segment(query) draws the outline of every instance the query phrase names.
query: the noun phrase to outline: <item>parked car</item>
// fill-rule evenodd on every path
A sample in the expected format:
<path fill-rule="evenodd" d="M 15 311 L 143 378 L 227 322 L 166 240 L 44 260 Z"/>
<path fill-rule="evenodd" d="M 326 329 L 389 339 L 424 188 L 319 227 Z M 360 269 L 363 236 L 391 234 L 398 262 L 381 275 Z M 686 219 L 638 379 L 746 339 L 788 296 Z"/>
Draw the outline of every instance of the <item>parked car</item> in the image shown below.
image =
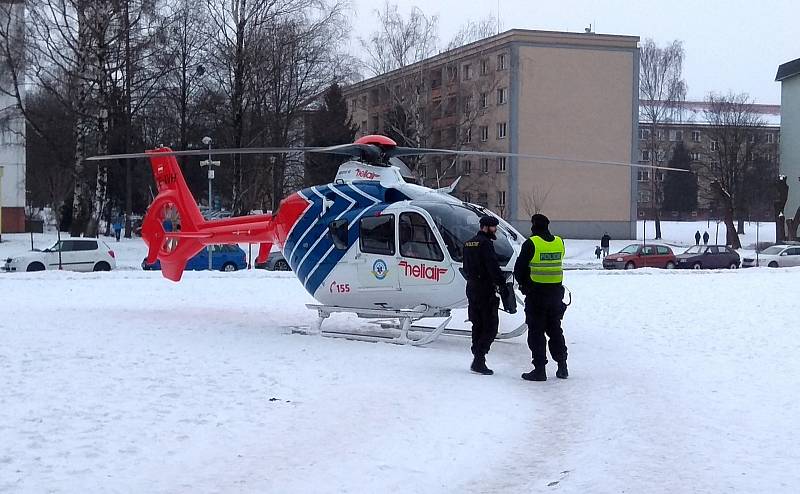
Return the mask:
<path fill-rule="evenodd" d="M 263 269 L 277 271 L 290 271 L 291 269 L 288 263 L 280 251 L 274 251 L 269 254 L 267 261 L 263 263 L 258 263 L 254 266 L 258 269 Z"/>
<path fill-rule="evenodd" d="M 764 266 L 776 268 L 777 267 L 787 267 L 800 266 L 800 246 L 794 245 L 787 245 L 777 245 L 769 247 L 760 252 L 758 258 L 758 264 L 755 257 L 748 257 L 743 260 L 742 267 Z"/>
<path fill-rule="evenodd" d="M 663 245 L 649 244 L 645 245 L 637 244 L 630 244 L 619 252 L 605 257 L 603 261 L 603 267 L 606 269 L 633 269 L 647 267 L 671 269 L 676 268 L 676 257 L 670 247 Z"/>
<path fill-rule="evenodd" d="M 677 267 L 683 269 L 737 269 L 741 264 L 741 260 L 739 254 L 735 251 L 724 245 L 713 245 L 709 246 L 701 245 L 695 245 L 686 250 L 684 253 L 677 256 Z"/>
<path fill-rule="evenodd" d="M 230 272 L 247 268 L 246 253 L 237 244 L 228 244 L 224 245 L 216 245 L 212 246 L 212 266 L 213 270 L 217 270 Z M 208 270 L 208 249 L 206 247 L 188 261 L 185 269 L 192 271 Z M 152 264 L 147 264 L 146 257 L 142 262 L 142 269 L 147 270 L 160 270 L 161 266 L 158 260 Z"/>
<path fill-rule="evenodd" d="M 104 241 L 93 238 L 69 238 L 57 242 L 49 248 L 42 250 L 36 250 L 5 259 L 4 271 L 17 272 L 28 272 L 50 270 L 58 270 L 60 265 L 63 270 L 87 272 L 96 271 L 108 271 L 116 268 L 115 253 Z"/>

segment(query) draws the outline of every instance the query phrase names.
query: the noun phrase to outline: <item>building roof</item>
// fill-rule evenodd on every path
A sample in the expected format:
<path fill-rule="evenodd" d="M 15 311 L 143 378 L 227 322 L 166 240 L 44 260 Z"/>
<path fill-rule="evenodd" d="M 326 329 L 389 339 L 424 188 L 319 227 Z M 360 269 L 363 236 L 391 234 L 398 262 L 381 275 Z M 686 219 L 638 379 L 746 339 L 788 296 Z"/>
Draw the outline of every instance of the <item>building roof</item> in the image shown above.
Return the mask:
<path fill-rule="evenodd" d="M 709 125 L 710 123 L 706 115 L 706 111 L 709 107 L 707 102 L 701 101 L 685 101 L 679 103 L 671 122 L 671 124 L 698 125 Z M 749 107 L 754 113 L 758 113 L 761 119 L 766 127 L 780 127 L 781 120 L 780 109 L 780 105 L 753 104 Z M 640 108 L 645 101 L 640 101 Z M 644 120 L 640 113 L 640 121 Z"/>
<path fill-rule="evenodd" d="M 784 80 L 795 76 L 800 75 L 800 58 L 787 62 L 779 66 L 776 76 L 775 80 L 780 82 Z"/>
<path fill-rule="evenodd" d="M 512 29 L 450 50 L 444 51 L 425 59 L 394 70 L 382 75 L 374 76 L 342 88 L 347 94 L 385 83 L 386 80 L 408 72 L 436 66 L 481 53 L 488 49 L 496 49 L 514 42 L 521 43 L 533 43 L 546 45 L 563 46 L 637 50 L 640 37 L 625 35 L 599 34 L 592 32 L 568 32 L 519 29 Z"/>

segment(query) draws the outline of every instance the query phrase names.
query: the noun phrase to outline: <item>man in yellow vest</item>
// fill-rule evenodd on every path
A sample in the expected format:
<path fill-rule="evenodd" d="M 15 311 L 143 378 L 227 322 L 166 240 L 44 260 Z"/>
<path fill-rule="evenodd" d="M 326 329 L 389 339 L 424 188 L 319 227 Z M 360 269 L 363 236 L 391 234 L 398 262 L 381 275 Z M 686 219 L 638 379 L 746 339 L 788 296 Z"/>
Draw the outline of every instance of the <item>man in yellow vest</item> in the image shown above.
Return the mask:
<path fill-rule="evenodd" d="M 564 242 L 561 238 L 551 234 L 549 230 L 549 219 L 540 213 L 532 216 L 531 237 L 523 243 L 520 255 L 515 263 L 514 275 L 522 292 L 526 297 L 525 304 L 526 322 L 528 326 L 528 344 L 532 354 L 533 371 L 522 374 L 523 379 L 531 381 L 547 381 L 545 367 L 548 362 L 546 352 L 549 338 L 550 355 L 559 365 L 555 376 L 562 379 L 568 378 L 567 357 L 567 349 L 561 325 L 561 321 L 566 307 L 563 302 L 564 289 L 562 284 L 563 278 L 563 260 L 565 252 Z"/>

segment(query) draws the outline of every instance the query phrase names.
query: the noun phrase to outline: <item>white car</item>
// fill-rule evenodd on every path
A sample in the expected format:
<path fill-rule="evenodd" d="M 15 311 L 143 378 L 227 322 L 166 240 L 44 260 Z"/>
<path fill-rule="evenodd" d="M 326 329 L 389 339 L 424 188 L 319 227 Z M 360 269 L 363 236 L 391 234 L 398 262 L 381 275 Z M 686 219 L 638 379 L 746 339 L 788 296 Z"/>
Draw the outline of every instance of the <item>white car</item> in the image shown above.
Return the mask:
<path fill-rule="evenodd" d="M 42 251 L 36 250 L 6 259 L 2 270 L 9 272 L 25 272 L 49 270 L 58 270 L 60 265 L 63 270 L 88 272 L 93 271 L 108 271 L 116 268 L 115 254 L 103 241 L 92 238 L 68 238 L 56 243 L 51 247 Z"/>
<path fill-rule="evenodd" d="M 794 245 L 775 245 L 761 251 L 758 256 L 758 263 L 754 257 L 743 258 L 742 267 L 768 266 L 766 267 L 789 267 L 800 266 L 800 246 Z"/>

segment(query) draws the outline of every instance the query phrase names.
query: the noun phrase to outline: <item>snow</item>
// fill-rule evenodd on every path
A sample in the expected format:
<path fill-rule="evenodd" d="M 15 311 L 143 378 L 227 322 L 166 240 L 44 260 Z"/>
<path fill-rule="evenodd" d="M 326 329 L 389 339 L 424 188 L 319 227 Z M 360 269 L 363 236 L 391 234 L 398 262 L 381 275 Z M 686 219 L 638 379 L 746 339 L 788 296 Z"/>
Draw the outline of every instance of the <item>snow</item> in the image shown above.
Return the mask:
<path fill-rule="evenodd" d="M 570 356 L 570 380 L 557 380 L 551 363 L 547 383 L 528 383 L 518 377 L 531 366 L 524 337 L 494 344 L 487 361 L 497 374 L 488 378 L 469 373 L 469 341 L 447 336 L 424 348 L 347 341 L 293 333 L 292 327 L 311 325 L 315 316 L 303 306 L 313 301 L 291 274 L 257 270 L 234 273 L 189 272 L 178 285 L 162 279 L 159 273 L 123 269 L 108 273 L 47 272 L 0 274 L 0 294 L 5 308 L 0 327 L 0 492 L 544 492 L 794 492 L 800 480 L 800 434 L 797 429 L 800 338 L 795 321 L 800 269 L 755 269 L 709 272 L 642 270 L 634 272 L 571 271 L 565 276 L 575 299 L 564 321 Z M 338 314 L 325 323 L 331 330 L 369 327 L 369 323 Z M 121 257 L 142 255 L 131 243 L 119 247 Z"/>

